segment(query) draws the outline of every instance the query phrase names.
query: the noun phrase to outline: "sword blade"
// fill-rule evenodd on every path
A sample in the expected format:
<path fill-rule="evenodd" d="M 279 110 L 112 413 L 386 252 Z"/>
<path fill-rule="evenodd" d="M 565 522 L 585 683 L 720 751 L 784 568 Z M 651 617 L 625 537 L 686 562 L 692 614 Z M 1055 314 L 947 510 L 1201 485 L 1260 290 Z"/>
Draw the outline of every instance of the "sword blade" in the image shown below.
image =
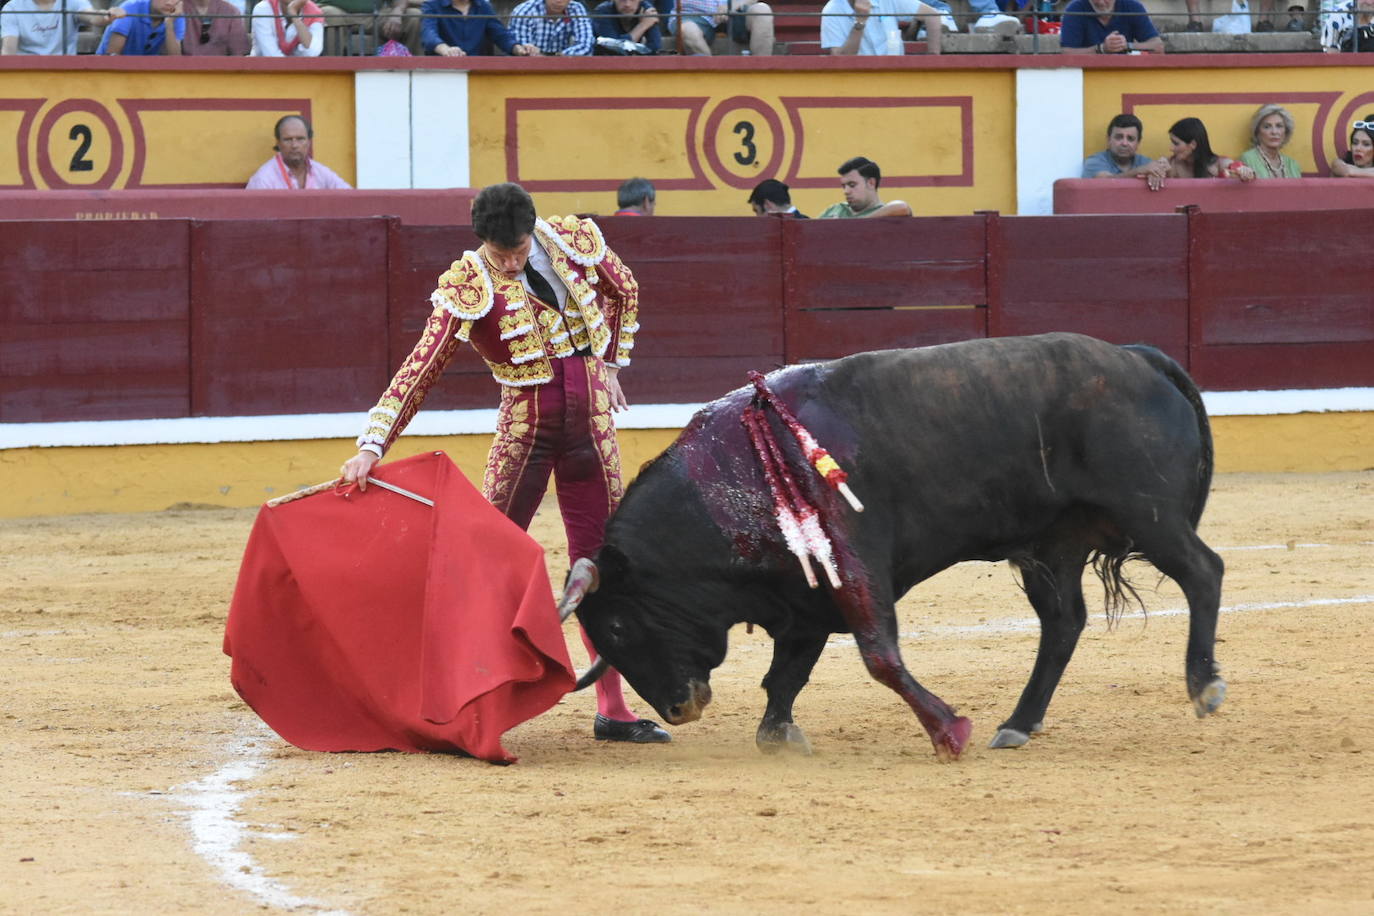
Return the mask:
<path fill-rule="evenodd" d="M 395 485 L 376 478 L 369 476 L 367 482 L 388 490 L 431 507 L 435 505 L 433 501 L 420 495 Z"/>

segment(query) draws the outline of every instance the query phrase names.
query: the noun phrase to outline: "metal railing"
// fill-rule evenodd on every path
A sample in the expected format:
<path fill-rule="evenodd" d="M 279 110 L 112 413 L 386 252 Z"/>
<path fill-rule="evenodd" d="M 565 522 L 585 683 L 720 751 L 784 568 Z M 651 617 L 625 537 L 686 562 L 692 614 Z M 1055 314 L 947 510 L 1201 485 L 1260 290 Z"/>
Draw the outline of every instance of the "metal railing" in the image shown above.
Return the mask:
<path fill-rule="evenodd" d="M 353 47 L 356 54 L 366 54 L 365 47 L 377 48 L 382 44 L 382 23 L 388 19 L 407 19 L 419 13 L 398 14 L 386 8 L 368 13 L 323 13 L 325 29 L 351 29 L 355 41 L 346 46 L 342 56 L 350 56 L 348 47 Z M 1058 41 L 1041 43 L 1040 39 L 1055 32 L 1054 26 L 1071 16 L 1097 17 L 1097 12 L 1067 13 L 1046 2 L 1030 3 L 1024 12 L 1012 15 L 1019 20 L 1031 54 L 1052 53 L 1059 51 Z M 15 11 L 0 8 L 0 17 L 47 16 L 60 15 L 60 47 L 67 47 L 73 34 L 80 31 L 102 31 L 106 26 L 102 24 L 90 25 L 89 20 L 101 17 L 105 11 L 97 9 L 82 11 L 67 9 L 67 0 L 57 0 L 52 9 Z M 659 54 L 683 54 L 681 21 L 695 18 L 694 14 L 683 14 L 680 9 L 669 15 L 658 13 L 661 47 Z M 802 17 L 815 20 L 815 42 L 819 43 L 823 14 L 818 8 L 815 13 L 773 9 L 776 42 L 780 19 L 789 21 L 784 36 L 796 35 L 795 22 Z M 456 13 L 423 16 L 427 19 L 460 19 L 471 22 L 495 20 L 510 28 L 519 16 L 467 16 Z M 972 34 L 982 14 L 961 11 L 941 14 L 955 21 L 961 34 Z M 641 54 L 654 53 L 641 43 L 633 47 L 617 46 L 612 42 L 599 42 L 594 34 L 593 51 L 598 46 L 608 53 Z M 1301 28 L 1276 28 L 1267 34 L 1315 32 L 1326 13 L 1312 11 L 1301 14 L 1312 26 Z M 242 15 L 196 14 L 202 22 L 232 18 L 243 19 L 251 38 L 252 20 L 262 18 L 251 13 Z M 1267 33 L 1254 30 L 1253 24 L 1273 16 L 1293 16 L 1286 12 L 1265 13 L 1252 11 L 1241 15 L 1250 17 L 1253 35 Z M 1140 16 L 1161 21 L 1186 18 L 1184 14 L 1115 13 L 1121 17 Z M 638 15 L 600 14 L 588 12 L 586 18 L 596 21 L 637 19 Z M 911 42 L 918 33 L 910 22 L 903 20 L 902 38 Z M 837 18 L 853 19 L 853 13 L 831 14 Z M 666 19 L 676 19 L 676 27 L 668 30 Z M 202 25 L 201 42 L 208 41 L 208 35 Z M 729 37 L 728 18 L 716 28 L 726 28 Z M 746 15 L 743 8 L 726 15 Z M 714 33 L 705 37 L 709 44 L 714 39 Z"/>

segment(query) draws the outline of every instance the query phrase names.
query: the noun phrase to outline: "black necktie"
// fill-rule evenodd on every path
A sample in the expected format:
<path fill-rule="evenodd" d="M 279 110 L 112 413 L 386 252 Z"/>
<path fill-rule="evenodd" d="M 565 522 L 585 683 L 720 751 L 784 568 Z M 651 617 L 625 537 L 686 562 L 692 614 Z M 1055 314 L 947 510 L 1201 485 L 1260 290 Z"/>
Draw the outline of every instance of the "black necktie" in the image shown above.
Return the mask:
<path fill-rule="evenodd" d="M 545 277 L 532 265 L 527 263 L 525 270 L 526 283 L 535 297 L 555 309 L 559 309 L 559 301 L 552 287 Z"/>

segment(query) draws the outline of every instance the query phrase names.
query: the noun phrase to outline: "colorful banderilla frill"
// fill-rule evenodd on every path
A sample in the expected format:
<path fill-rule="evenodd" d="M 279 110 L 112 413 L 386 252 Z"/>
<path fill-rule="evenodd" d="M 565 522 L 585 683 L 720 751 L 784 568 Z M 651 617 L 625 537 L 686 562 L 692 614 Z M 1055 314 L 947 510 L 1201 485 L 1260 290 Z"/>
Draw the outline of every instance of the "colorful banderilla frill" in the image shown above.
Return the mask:
<path fill-rule="evenodd" d="M 820 562 L 832 587 L 838 589 L 841 585 L 833 547 L 821 524 L 819 511 L 806 500 L 773 434 L 764 412 L 764 406 L 772 406 L 797 440 L 807 460 L 821 477 L 833 488 L 839 490 L 857 511 L 863 511 L 862 505 L 847 487 L 845 472 L 766 386 L 762 373 L 751 372 L 749 377 L 757 389 L 756 403 L 744 408 L 741 418 L 774 500 L 775 517 L 788 548 L 798 559 L 811 588 L 819 587 L 810 562 L 812 556 Z"/>
<path fill-rule="evenodd" d="M 847 474 L 792 413 L 789 408 L 774 395 L 766 384 L 764 374 L 752 370 L 748 376 L 756 389 L 756 400 L 773 408 L 797 440 L 806 459 L 829 485 L 840 493 L 857 513 L 864 511 L 864 507 L 846 483 Z"/>

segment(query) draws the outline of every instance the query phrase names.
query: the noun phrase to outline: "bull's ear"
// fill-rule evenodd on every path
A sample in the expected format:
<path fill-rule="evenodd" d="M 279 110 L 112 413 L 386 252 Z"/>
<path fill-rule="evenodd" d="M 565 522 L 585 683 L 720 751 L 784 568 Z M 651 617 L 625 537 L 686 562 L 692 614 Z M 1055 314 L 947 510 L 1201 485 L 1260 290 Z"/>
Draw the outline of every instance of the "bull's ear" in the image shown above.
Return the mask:
<path fill-rule="evenodd" d="M 621 550 L 614 545 L 608 544 L 603 546 L 597 555 L 596 562 L 604 580 L 608 577 L 616 579 L 622 579 L 627 576 L 630 570 L 630 561 Z"/>

